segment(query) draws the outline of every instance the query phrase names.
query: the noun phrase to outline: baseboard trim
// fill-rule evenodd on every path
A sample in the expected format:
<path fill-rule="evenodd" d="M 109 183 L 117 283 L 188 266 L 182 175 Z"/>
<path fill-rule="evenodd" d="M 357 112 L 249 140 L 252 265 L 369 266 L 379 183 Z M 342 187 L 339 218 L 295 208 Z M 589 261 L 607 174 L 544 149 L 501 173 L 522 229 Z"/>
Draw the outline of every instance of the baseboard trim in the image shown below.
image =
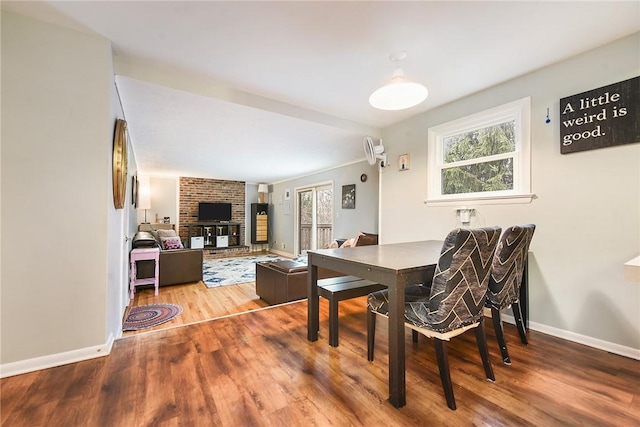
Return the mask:
<path fill-rule="evenodd" d="M 96 346 L 79 349 L 15 362 L 0 365 L 0 378 L 4 378 L 17 375 L 64 365 L 109 355 L 116 337 L 111 334 L 105 344 Z"/>
<path fill-rule="evenodd" d="M 273 249 L 270 249 L 269 252 L 274 254 L 277 255 L 293 259 L 295 257 L 293 253 L 290 253 Z"/>
<path fill-rule="evenodd" d="M 640 349 L 638 349 L 602 340 L 573 332 L 555 328 L 545 325 L 530 321 L 529 324 L 530 329 L 570 341 L 585 345 L 619 355 L 638 360 L 640 360 Z"/>
<path fill-rule="evenodd" d="M 615 354 L 634 359 L 640 361 L 640 349 L 629 347 L 580 334 L 552 327 L 535 322 L 529 321 L 529 329 L 573 342 L 585 345 Z M 503 313 L 502 316 L 503 321 L 515 325 L 515 318 L 511 315 L 507 315 Z M 489 317 L 491 317 L 489 309 Z"/>

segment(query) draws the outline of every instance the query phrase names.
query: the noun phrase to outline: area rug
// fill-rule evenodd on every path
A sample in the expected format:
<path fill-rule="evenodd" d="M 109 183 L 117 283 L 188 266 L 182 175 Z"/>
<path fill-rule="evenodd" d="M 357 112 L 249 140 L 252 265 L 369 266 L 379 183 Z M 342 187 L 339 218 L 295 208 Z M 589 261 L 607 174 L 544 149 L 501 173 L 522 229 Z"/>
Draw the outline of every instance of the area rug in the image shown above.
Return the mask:
<path fill-rule="evenodd" d="M 150 304 L 131 308 L 123 325 L 123 331 L 133 331 L 151 327 L 167 322 L 171 320 L 182 313 L 182 306 L 171 304 Z"/>
<path fill-rule="evenodd" d="M 209 260 L 203 262 L 203 281 L 208 288 L 218 287 L 251 282 L 255 281 L 255 272 L 256 268 L 255 264 L 258 262 L 283 260 L 286 259 L 273 255 L 263 255 L 259 256 L 238 257 Z"/>

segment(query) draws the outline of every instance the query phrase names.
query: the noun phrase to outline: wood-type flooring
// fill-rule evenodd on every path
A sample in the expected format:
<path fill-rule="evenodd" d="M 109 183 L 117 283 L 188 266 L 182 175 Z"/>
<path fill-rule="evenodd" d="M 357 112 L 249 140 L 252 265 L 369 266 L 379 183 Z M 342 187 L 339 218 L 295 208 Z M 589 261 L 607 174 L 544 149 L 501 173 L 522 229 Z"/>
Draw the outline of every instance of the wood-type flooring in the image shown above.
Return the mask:
<path fill-rule="evenodd" d="M 142 287 L 136 291 L 134 299 L 125 313 L 124 318 L 126 318 L 129 308 L 149 304 L 167 303 L 180 305 L 184 310 L 180 315 L 168 322 L 150 328 L 146 328 L 138 331 L 129 331 L 122 333 L 125 337 L 133 335 L 171 328 L 197 322 L 267 307 L 269 305 L 255 293 L 255 282 L 212 288 L 207 288 L 202 281 L 195 283 L 160 287 L 158 296 L 155 296 L 153 287 L 146 288 Z"/>
<path fill-rule="evenodd" d="M 376 336 L 376 356 L 374 362 L 367 362 L 365 297 L 340 302 L 340 347 L 328 346 L 328 304 L 322 298 L 320 308 L 320 339 L 312 343 L 306 339 L 307 302 L 302 301 L 183 326 L 128 336 L 116 341 L 109 356 L 7 378 L 0 380 L 1 426 L 380 426 L 640 426 L 640 362 L 533 331 L 529 332 L 529 346 L 520 344 L 515 326 L 504 325 L 513 365 L 502 365 L 491 323 L 486 324 L 496 383 L 486 381 L 472 330 L 455 339 L 448 345 L 451 373 L 458 409 L 454 412 L 447 408 L 439 378 L 433 343 L 422 335 L 416 345 L 406 333 L 406 367 L 407 405 L 399 410 L 388 403 L 388 354 L 386 321 L 379 319 Z"/>

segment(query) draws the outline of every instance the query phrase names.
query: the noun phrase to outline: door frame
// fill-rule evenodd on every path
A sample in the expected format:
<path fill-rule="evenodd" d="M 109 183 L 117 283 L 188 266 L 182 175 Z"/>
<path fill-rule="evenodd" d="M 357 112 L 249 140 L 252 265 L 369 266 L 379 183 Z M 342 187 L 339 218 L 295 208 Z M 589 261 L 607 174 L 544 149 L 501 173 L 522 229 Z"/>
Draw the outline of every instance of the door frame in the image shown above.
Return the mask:
<path fill-rule="evenodd" d="M 298 256 L 300 254 L 299 233 L 299 193 L 320 187 L 325 187 L 330 186 L 332 191 L 333 197 L 332 227 L 332 239 L 333 237 L 333 232 L 335 221 L 335 188 L 333 180 L 329 180 L 297 187 L 294 188 L 295 197 L 294 208 L 294 256 Z"/>

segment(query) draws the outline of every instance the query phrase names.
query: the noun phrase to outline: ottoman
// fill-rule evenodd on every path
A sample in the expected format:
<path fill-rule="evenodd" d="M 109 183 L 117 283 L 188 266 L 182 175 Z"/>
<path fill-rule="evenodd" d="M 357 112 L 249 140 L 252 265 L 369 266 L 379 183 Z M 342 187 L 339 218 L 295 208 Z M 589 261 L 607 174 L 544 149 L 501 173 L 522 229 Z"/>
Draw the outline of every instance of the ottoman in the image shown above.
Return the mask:
<path fill-rule="evenodd" d="M 303 299 L 307 297 L 307 265 L 293 261 L 285 260 L 284 261 L 262 262 L 256 264 L 256 294 L 265 301 L 271 305 Z"/>

